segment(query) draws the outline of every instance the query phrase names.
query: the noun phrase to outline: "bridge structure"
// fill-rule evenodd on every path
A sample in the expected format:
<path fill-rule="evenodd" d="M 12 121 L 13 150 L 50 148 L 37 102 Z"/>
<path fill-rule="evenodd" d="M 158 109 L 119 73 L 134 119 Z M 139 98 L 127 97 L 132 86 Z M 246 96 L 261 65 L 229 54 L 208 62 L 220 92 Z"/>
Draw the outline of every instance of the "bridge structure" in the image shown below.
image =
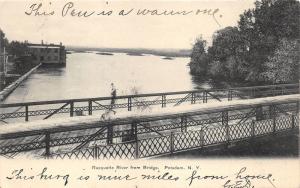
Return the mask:
<path fill-rule="evenodd" d="M 2 109 L 1 118 L 5 123 L 0 128 L 0 155 L 10 158 L 21 156 L 27 156 L 36 158 L 81 159 L 144 158 L 203 148 L 220 144 L 227 145 L 244 140 L 252 140 L 258 137 L 297 130 L 299 126 L 299 84 L 278 85 L 221 89 L 184 91 L 178 92 L 117 96 L 117 102 L 112 107 L 110 103 L 111 97 L 94 98 L 7 104 L 1 104 L 0 108 Z M 23 112 L 14 109 L 12 112 L 7 112 L 8 108 L 26 108 Z M 6 119 L 15 119 L 19 121 L 10 122 Z M 108 116 L 99 117 L 106 111 Z M 113 113 L 107 109 L 113 109 L 117 114 Z M 52 105 L 60 105 L 55 109 Z M 44 109 L 50 105 L 51 109 Z"/>

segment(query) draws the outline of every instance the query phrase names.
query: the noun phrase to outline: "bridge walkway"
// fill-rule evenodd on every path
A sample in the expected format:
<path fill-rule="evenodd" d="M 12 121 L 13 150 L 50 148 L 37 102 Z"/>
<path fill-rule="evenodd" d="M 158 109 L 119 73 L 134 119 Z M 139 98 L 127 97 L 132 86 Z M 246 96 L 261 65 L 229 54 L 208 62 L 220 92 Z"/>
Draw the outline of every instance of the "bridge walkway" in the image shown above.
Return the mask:
<path fill-rule="evenodd" d="M 17 156 L 21 152 L 29 151 L 29 155 L 33 155 L 44 156 L 45 154 L 78 150 L 91 147 L 96 145 L 105 147 L 110 145 L 123 143 L 129 141 L 148 139 L 159 136 L 163 137 L 171 134 L 193 132 L 208 130 L 218 127 L 222 128 L 214 132 L 214 134 L 224 138 L 223 128 L 229 125 L 247 126 L 254 121 L 272 120 L 276 117 L 275 113 L 278 117 L 285 116 L 295 121 L 298 121 L 299 107 L 299 93 L 292 95 L 287 95 L 261 98 L 242 100 L 218 102 L 214 102 L 203 104 L 186 105 L 142 111 L 126 111 L 110 115 L 103 119 L 98 116 L 81 116 L 65 118 L 50 119 L 46 121 L 40 120 L 30 122 L 10 124 L 9 126 L 0 126 L 0 154 L 4 154 L 13 157 Z M 295 122 L 292 126 L 297 125 Z"/>

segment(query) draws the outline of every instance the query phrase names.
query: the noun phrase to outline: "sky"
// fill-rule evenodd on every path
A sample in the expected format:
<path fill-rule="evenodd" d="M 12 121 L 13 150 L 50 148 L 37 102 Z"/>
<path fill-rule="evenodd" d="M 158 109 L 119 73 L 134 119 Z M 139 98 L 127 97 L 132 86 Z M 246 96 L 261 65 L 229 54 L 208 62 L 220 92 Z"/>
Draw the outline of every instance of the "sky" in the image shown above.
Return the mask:
<path fill-rule="evenodd" d="M 168 49 L 172 48 L 189 49 L 197 37 L 201 36 L 210 43 L 214 32 L 225 27 L 237 25 L 239 17 L 245 10 L 253 7 L 254 0 L 217 0 L 213 1 L 209 0 L 195 1 L 173 1 L 167 0 L 161 1 L 157 0 L 153 1 L 122 1 L 82 0 L 73 1 L 73 7 L 68 9 L 63 7 L 70 7 L 69 1 L 62 0 L 46 1 L 16 0 L 18 1 L 6 0 L 0 0 L 0 27 L 4 32 L 9 40 L 27 41 L 34 43 L 40 43 L 42 39 L 46 43 L 57 43 L 61 42 L 67 46 L 103 47 L 122 48 L 163 48 Z M 193 11 L 186 15 L 165 16 L 149 15 L 137 15 L 137 11 L 142 9 L 164 11 Z M 35 16 L 35 12 L 29 7 L 34 3 L 36 8 L 42 1 L 39 13 L 47 12 L 49 15 L 53 10 L 55 14 L 48 16 Z M 75 13 L 87 11 L 89 13 L 96 12 L 88 18 L 71 16 L 72 9 Z M 196 16 L 196 10 L 211 10 L 210 15 L 201 13 Z M 127 11 L 132 10 L 127 16 L 122 16 L 118 15 L 121 10 Z M 95 15 L 103 11 L 106 13 L 112 12 L 110 16 L 104 15 Z M 211 13 L 216 11 L 213 17 Z M 25 15 L 26 12 L 31 15 Z"/>

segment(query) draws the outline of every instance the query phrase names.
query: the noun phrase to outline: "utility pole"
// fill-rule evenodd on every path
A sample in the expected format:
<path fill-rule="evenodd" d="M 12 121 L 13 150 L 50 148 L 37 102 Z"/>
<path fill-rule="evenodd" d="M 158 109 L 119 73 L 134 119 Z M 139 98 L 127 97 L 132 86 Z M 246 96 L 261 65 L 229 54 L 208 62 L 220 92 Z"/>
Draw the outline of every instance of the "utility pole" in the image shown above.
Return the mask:
<path fill-rule="evenodd" d="M 4 59 L 3 57 L 4 61 L 3 59 L 4 63 L 4 76 L 8 75 L 7 74 L 7 68 L 8 58 L 8 54 L 6 53 L 6 49 L 4 46 Z"/>

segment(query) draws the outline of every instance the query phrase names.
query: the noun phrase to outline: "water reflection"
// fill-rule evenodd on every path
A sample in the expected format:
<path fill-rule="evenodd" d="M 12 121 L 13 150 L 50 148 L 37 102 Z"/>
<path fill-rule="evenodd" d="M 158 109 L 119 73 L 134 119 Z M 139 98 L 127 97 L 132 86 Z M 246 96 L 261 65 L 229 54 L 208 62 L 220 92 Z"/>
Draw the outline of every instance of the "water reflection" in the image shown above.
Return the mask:
<path fill-rule="evenodd" d="M 65 73 L 65 67 L 55 67 L 44 66 L 40 67 L 40 68 L 36 70 L 35 74 L 42 74 L 50 76 L 63 76 Z"/>
<path fill-rule="evenodd" d="M 215 81 L 211 79 L 207 79 L 199 76 L 195 76 L 193 75 L 191 76 L 192 78 L 192 82 L 196 85 L 195 88 L 196 89 L 202 89 L 219 88 L 228 88 L 232 85 L 230 83 L 226 82 Z"/>

